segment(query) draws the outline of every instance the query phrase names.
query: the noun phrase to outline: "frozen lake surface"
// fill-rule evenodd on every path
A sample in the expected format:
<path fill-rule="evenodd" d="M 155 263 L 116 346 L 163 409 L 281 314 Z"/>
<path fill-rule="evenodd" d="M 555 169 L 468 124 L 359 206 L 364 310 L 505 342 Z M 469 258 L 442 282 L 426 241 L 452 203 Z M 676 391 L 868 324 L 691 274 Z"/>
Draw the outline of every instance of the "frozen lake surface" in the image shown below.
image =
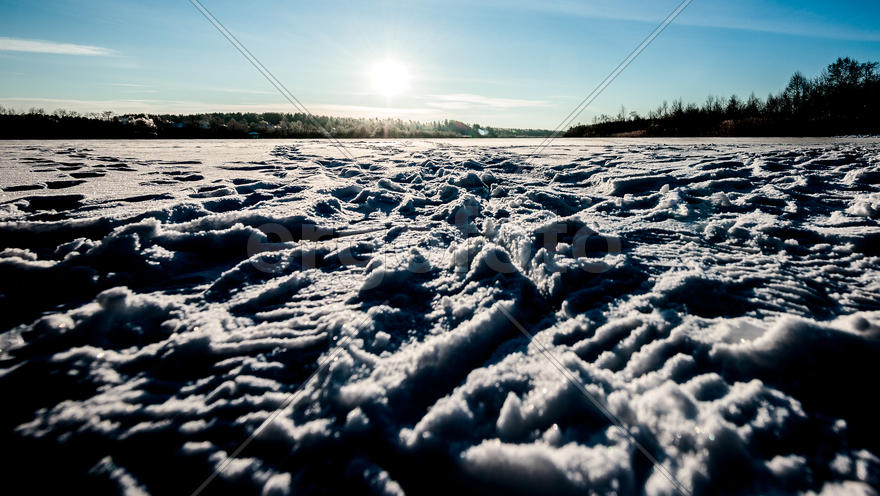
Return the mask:
<path fill-rule="evenodd" d="M 40 490 L 86 488 L 103 493 L 190 494 L 216 472 L 204 494 L 405 493 L 508 494 L 873 494 L 880 483 L 880 431 L 875 403 L 880 349 L 880 140 L 557 140 L 539 156 L 527 159 L 537 140 L 345 141 L 355 163 L 326 141 L 0 141 L 0 389 L 3 395 L 4 484 Z"/>

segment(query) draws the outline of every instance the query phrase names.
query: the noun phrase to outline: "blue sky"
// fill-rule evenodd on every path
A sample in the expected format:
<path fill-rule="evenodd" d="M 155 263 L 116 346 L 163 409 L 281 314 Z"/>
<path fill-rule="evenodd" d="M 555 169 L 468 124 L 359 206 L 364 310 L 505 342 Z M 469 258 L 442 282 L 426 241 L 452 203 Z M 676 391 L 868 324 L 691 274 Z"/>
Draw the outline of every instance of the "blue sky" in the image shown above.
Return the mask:
<path fill-rule="evenodd" d="M 423 120 L 451 118 L 485 125 L 552 128 L 678 4 L 679 0 L 537 2 L 521 0 L 411 2 L 280 1 L 242 2 L 203 0 L 204 5 L 314 113 L 362 116 L 393 116 Z M 0 103 L 6 107 L 128 112 L 166 112 L 295 110 L 220 35 L 188 1 L 0 1 Z M 674 97 L 701 103 L 709 94 L 746 96 L 753 91 L 760 97 L 782 88 L 795 70 L 814 76 L 838 56 L 880 61 L 880 1 L 742 1 L 696 0 L 577 120 L 587 122 L 599 113 L 616 114 L 621 107 L 642 112 Z M 388 98 L 374 87 L 370 77 L 373 66 L 388 58 L 405 67 L 410 79 L 405 90 Z"/>

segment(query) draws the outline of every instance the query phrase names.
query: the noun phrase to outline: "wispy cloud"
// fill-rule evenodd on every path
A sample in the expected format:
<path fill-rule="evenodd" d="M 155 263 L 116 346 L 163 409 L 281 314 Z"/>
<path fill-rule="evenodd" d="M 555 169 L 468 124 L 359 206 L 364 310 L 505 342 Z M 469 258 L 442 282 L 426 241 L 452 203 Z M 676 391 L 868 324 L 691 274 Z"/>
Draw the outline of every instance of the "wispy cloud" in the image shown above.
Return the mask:
<path fill-rule="evenodd" d="M 247 95 L 277 95 L 277 91 L 259 90 L 238 88 L 216 87 L 209 87 L 201 85 L 182 85 L 188 89 L 197 89 L 204 92 L 229 93 Z M 148 84 L 134 83 L 109 82 L 105 85 L 126 89 L 141 91 L 148 91 L 155 92 L 154 86 Z"/>
<path fill-rule="evenodd" d="M 209 87 L 199 86 L 198 88 L 203 91 L 217 92 L 222 93 L 249 94 L 258 95 L 274 95 L 278 94 L 277 91 L 260 90 L 237 88 L 213 87 Z"/>
<path fill-rule="evenodd" d="M 489 108 L 501 109 L 506 108 L 541 107 L 550 105 L 548 101 L 489 97 L 476 94 L 459 93 L 455 94 L 438 94 L 428 95 L 429 100 L 425 104 L 431 107 L 449 110 L 456 109 Z"/>
<path fill-rule="evenodd" d="M 213 112 L 296 112 L 295 108 L 285 103 L 271 104 L 236 104 L 154 99 L 129 99 L 95 100 L 28 97 L 5 97 L 0 99 L 2 105 L 21 110 L 25 110 L 33 107 L 51 110 L 58 108 L 83 112 L 110 110 L 121 113 L 190 113 Z M 425 108 L 397 108 L 319 103 L 305 103 L 306 107 L 314 114 L 347 117 L 394 117 L 416 119 L 439 118 L 438 110 Z"/>
<path fill-rule="evenodd" d="M 70 55 L 91 56 L 103 56 L 112 55 L 116 53 L 113 49 L 97 46 L 53 42 L 53 41 L 0 37 L 0 51 L 8 51 Z"/>
<path fill-rule="evenodd" d="M 83 112 L 88 112 L 110 110 L 117 112 L 155 112 L 161 107 L 157 106 L 162 102 L 154 100 L 128 99 L 106 100 L 94 100 L 55 98 L 32 97 L 2 97 L 0 101 L 0 105 L 19 110 L 26 110 L 30 108 L 42 108 L 46 110 L 61 109 Z"/>
<path fill-rule="evenodd" d="M 338 104 L 315 103 L 305 105 L 312 113 L 326 115 L 369 118 L 374 117 L 393 117 L 418 120 L 421 119 L 438 118 L 439 114 L 436 110 L 423 108 L 397 107 L 382 107 Z"/>
<path fill-rule="evenodd" d="M 793 2 L 790 6 L 783 2 L 742 2 L 695 2 L 675 21 L 676 25 L 704 28 L 726 29 L 812 38 L 875 42 L 880 41 L 880 34 L 876 30 L 864 28 L 845 21 L 835 21 L 806 7 Z M 577 0 L 563 0 L 555 2 L 536 2 L 529 0 L 484 0 L 483 5 L 505 10 L 516 9 L 550 14 L 655 24 L 664 18 L 676 3 L 660 2 L 653 0 L 634 0 L 627 3 L 614 0 L 596 0 L 588 2 Z"/>

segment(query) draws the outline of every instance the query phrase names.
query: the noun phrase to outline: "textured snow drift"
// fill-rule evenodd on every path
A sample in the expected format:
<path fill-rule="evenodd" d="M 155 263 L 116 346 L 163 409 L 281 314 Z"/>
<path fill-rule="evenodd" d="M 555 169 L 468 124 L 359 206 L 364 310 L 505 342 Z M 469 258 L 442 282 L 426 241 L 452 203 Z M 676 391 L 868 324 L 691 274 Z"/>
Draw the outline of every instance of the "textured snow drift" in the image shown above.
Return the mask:
<path fill-rule="evenodd" d="M 620 420 L 661 465 L 693 494 L 873 494 L 880 483 L 880 435 L 874 403 L 880 344 L 880 146 L 876 140 L 831 141 L 557 141 L 542 157 L 526 162 L 531 141 L 347 142 L 359 161 L 355 164 L 325 142 L 4 142 L 0 146 L 0 389 L 3 395 L 4 492 L 86 489 L 99 493 L 190 494 L 218 467 L 223 469 L 205 492 L 247 494 L 360 493 L 677 494 L 675 485 L 546 358 L 545 349 Z M 283 407 L 237 458 L 226 464 L 227 456 Z"/>

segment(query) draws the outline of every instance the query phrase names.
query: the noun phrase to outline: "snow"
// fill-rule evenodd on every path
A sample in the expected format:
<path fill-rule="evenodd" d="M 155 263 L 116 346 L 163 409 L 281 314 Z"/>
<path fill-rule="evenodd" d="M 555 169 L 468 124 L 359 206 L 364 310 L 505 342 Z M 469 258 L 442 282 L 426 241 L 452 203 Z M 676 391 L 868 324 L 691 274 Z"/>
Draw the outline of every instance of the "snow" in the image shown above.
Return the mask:
<path fill-rule="evenodd" d="M 3 421 L 7 484 L 28 484 L 32 492 L 79 487 L 102 493 L 141 494 L 192 493 L 214 470 L 223 469 L 206 491 L 288 494 L 347 491 L 394 495 L 432 492 L 678 495 L 677 483 L 693 494 L 875 494 L 880 482 L 880 435 L 871 401 L 880 339 L 880 141 L 868 137 L 822 140 L 557 140 L 541 156 L 526 160 L 537 140 L 345 141 L 356 163 L 324 141 L 77 141 L 0 143 L 0 380 L 5 399 Z M 622 430 L 565 377 L 574 378 L 632 434 Z M 245 450 L 230 462 L 228 455 L 256 433 Z M 663 467 L 653 466 L 634 439 Z M 545 352 L 568 371 L 563 376 Z"/>

